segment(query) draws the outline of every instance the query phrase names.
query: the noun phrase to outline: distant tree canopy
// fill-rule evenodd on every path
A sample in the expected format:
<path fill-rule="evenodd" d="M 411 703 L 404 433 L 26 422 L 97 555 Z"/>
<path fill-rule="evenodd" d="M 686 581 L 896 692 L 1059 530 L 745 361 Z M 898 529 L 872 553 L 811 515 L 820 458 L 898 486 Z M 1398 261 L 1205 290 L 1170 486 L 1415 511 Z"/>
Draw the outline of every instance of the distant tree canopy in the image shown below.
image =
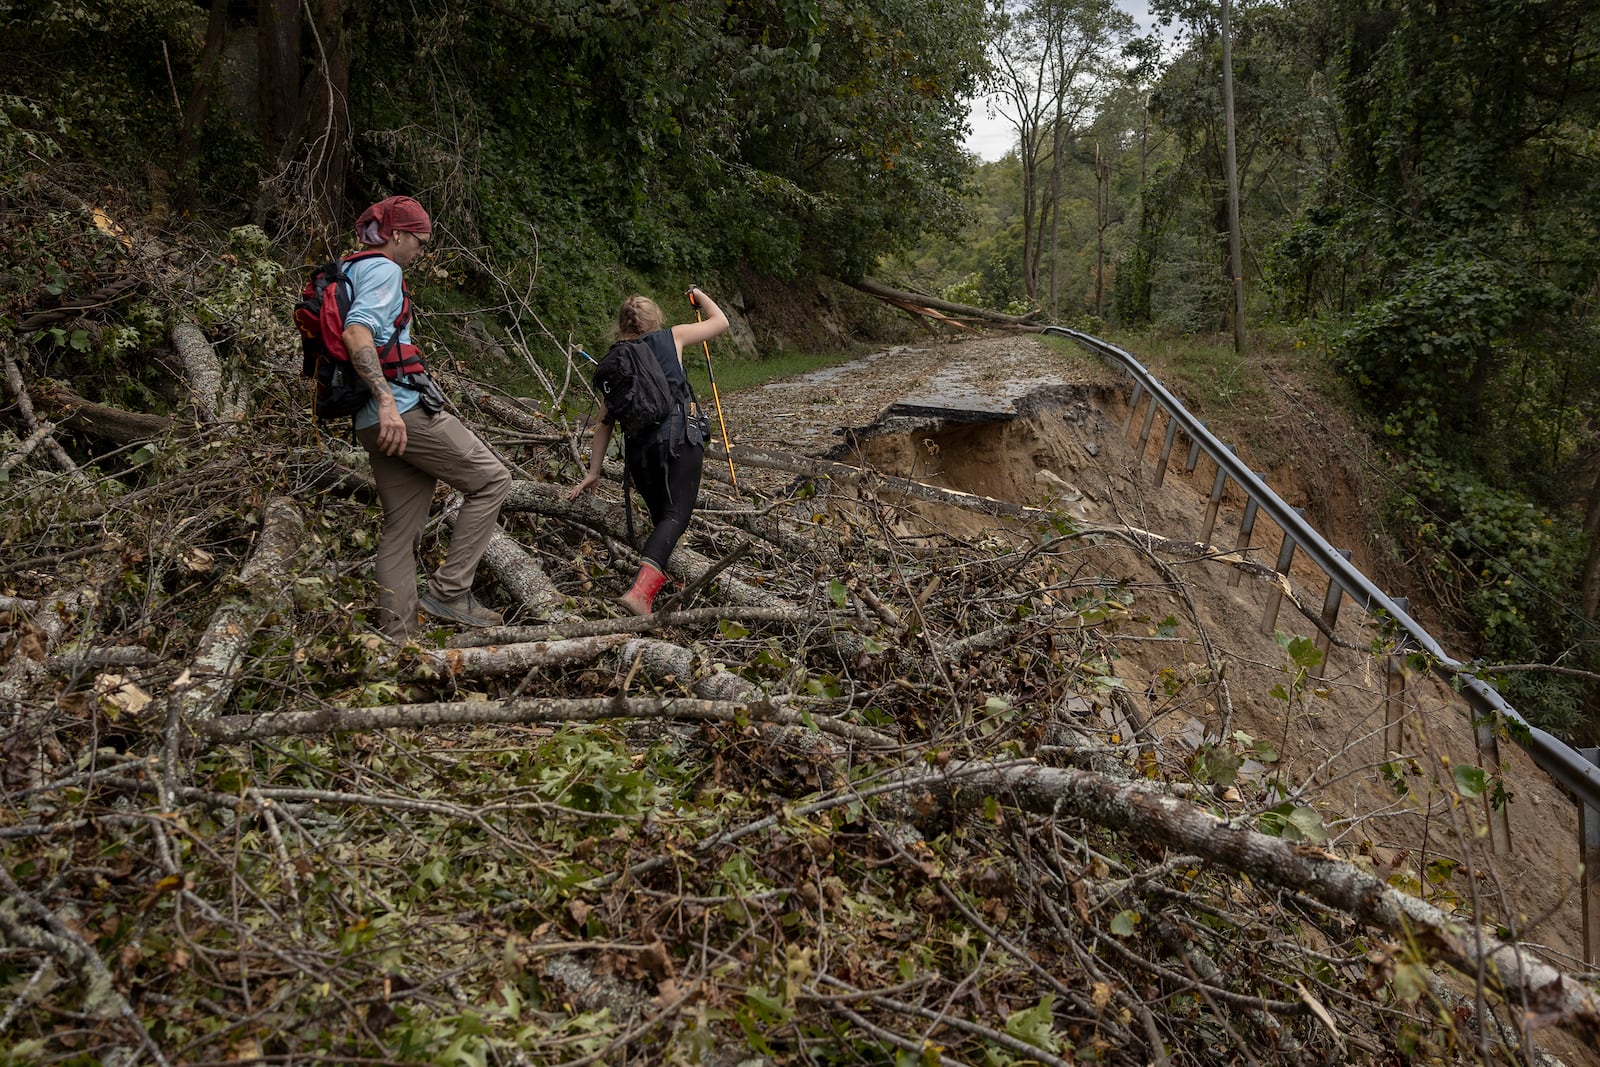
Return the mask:
<path fill-rule="evenodd" d="M 967 162 L 960 148 L 967 97 L 984 68 L 982 0 L 892 0 L 868 6 L 837 0 L 634 2 L 498 0 L 474 5 L 386 0 L 266 0 L 252 7 L 181 0 L 0 0 L 7 122 L 35 127 L 129 175 L 150 162 L 170 178 L 183 208 L 202 201 L 249 212 L 275 232 L 310 228 L 327 238 L 347 231 L 355 201 L 399 191 L 417 194 L 461 232 L 507 257 L 593 253 L 595 240 L 638 269 L 699 270 L 742 263 L 781 277 L 808 270 L 860 274 L 882 253 L 956 219 Z M 28 145 L 0 149 L 19 161 Z"/>

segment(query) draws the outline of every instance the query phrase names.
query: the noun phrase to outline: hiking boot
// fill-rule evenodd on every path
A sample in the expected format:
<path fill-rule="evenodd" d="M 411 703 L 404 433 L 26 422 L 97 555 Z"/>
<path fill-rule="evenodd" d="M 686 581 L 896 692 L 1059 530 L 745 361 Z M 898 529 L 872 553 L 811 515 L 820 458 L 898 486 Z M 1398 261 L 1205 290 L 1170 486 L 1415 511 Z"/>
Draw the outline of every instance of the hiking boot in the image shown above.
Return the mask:
<path fill-rule="evenodd" d="M 499 626 L 505 622 L 502 615 L 477 603 L 470 591 L 448 601 L 437 598 L 430 589 L 420 594 L 419 603 L 422 610 L 433 617 L 449 620 L 465 626 L 476 627 Z"/>

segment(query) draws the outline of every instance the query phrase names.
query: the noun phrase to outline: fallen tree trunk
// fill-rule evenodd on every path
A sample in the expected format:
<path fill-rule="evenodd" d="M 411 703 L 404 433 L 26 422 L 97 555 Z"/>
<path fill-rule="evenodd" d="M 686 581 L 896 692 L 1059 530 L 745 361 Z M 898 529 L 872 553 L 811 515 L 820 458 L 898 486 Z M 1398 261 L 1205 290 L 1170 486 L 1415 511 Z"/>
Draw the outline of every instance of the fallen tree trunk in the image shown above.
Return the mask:
<path fill-rule="evenodd" d="M 546 574 L 536 558 L 497 526 L 480 561 L 496 578 L 513 599 L 535 618 L 551 618 L 562 620 L 572 617 L 564 609 L 567 600 Z M 443 511 L 444 518 L 453 526 L 460 509 L 462 497 L 458 493 L 452 494 Z"/>
<path fill-rule="evenodd" d="M 1037 318 L 1040 312 L 1034 312 L 1024 316 L 1011 315 L 973 306 L 956 303 L 924 295 L 896 289 L 870 279 L 864 278 L 858 281 L 845 283 L 860 291 L 897 305 L 910 304 L 954 314 L 1007 325 L 1030 325 L 1032 319 Z"/>
<path fill-rule="evenodd" d="M 625 634 L 610 634 L 559 641 L 542 641 L 482 647 L 456 648 L 424 653 L 422 661 L 459 679 L 497 677 L 541 667 L 554 667 L 589 662 L 630 638 Z"/>
<path fill-rule="evenodd" d="M 218 717 L 203 725 L 202 736 L 216 744 L 279 737 L 362 732 L 381 729 L 493 724 L 578 724 L 620 719 L 678 720 L 688 722 L 771 723 L 810 728 L 869 745 L 882 745 L 884 738 L 874 731 L 824 715 L 811 715 L 769 703 L 665 697 L 619 698 L 567 699 L 520 698 L 503 701 L 440 702 L 358 708 L 331 707 L 314 711 Z"/>
<path fill-rule="evenodd" d="M 202 731 L 206 722 L 214 717 L 236 684 L 239 667 L 261 617 L 289 594 L 284 579 L 289 562 L 299 550 L 305 530 L 303 517 L 291 499 L 277 496 L 266 505 L 262 532 L 253 554 L 237 578 L 242 595 L 228 598 L 214 613 L 187 668 L 172 687 L 168 709 L 169 740 L 180 725 L 193 733 Z"/>
<path fill-rule="evenodd" d="M 1093 772 L 1032 765 L 996 765 L 952 760 L 941 774 L 904 771 L 904 805 L 926 817 L 931 807 L 976 810 L 987 796 L 1010 800 L 1025 810 L 1054 817 L 1071 816 L 1194 854 L 1263 883 L 1269 883 L 1307 895 L 1389 935 L 1428 947 L 1437 959 L 1473 977 L 1481 973 L 1512 1004 L 1526 1005 L 1525 1025 L 1532 1029 L 1558 1025 L 1593 1043 L 1600 1039 L 1600 1000 L 1592 990 L 1532 956 L 1524 946 L 1503 941 L 1460 916 L 1449 915 L 1321 849 L 1261 833 L 1139 783 L 1112 779 Z"/>
<path fill-rule="evenodd" d="M 502 508 L 507 511 L 525 510 L 574 522 L 619 541 L 623 540 L 619 531 L 625 525 L 620 506 L 610 506 L 588 495 L 568 501 L 564 487 L 522 480 L 516 480 Z M 737 605 L 795 607 L 772 594 L 723 574 L 721 584 L 724 599 Z M 674 551 L 670 565 L 670 576 L 693 582 L 715 566 L 716 562 L 680 543 Z"/>
<path fill-rule="evenodd" d="M 510 626 L 486 628 L 464 632 L 450 639 L 449 646 L 455 648 L 554 640 L 614 633 L 636 634 L 678 626 L 697 626 L 724 621 L 786 623 L 794 625 L 815 625 L 819 619 L 815 612 L 792 607 L 746 607 L 742 608 L 710 607 L 678 611 L 664 611 L 645 616 L 611 619 L 587 620 L 582 619 L 538 626 Z M 0 608 L 5 601 L 0 597 Z"/>
<path fill-rule="evenodd" d="M 846 781 L 833 763 L 848 754 L 824 735 L 804 727 L 803 720 L 800 725 L 780 723 L 764 724 L 763 730 L 773 742 L 804 755 L 816 768 L 820 779 L 829 788 L 841 787 Z M 662 682 L 669 678 L 683 684 L 695 676 L 694 653 L 685 647 L 654 639 L 636 639 L 623 646 L 619 655 L 625 666 L 636 663 L 654 680 Z M 714 701 L 735 701 L 750 705 L 760 704 L 766 698 L 755 684 L 727 670 L 713 670 L 694 680 L 692 687 L 697 696 Z M 853 737 L 880 748 L 892 748 L 896 740 L 865 728 L 855 727 Z"/>
<path fill-rule="evenodd" d="M 127 444 L 161 437 L 172 430 L 173 424 L 167 417 L 129 411 L 92 402 L 78 395 L 65 386 L 54 382 L 46 382 L 36 386 L 35 391 L 39 404 L 50 409 L 59 421 L 67 427 L 121 444 Z"/>
<path fill-rule="evenodd" d="M 227 395 L 222 367 L 214 349 L 199 326 L 192 321 L 184 319 L 174 325 L 171 336 L 173 346 L 184 366 L 195 406 L 203 422 L 232 422 L 238 420 L 240 414 L 233 398 Z"/>

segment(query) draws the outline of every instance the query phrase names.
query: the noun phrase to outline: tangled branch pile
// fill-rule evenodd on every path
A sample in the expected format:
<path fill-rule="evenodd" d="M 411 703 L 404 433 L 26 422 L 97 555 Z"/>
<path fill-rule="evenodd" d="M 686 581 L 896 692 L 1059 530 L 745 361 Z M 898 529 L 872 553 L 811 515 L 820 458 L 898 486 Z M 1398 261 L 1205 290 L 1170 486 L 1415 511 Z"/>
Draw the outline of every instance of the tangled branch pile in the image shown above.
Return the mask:
<path fill-rule="evenodd" d="M 0 818 L 0 1038 L 10 1062 L 689 1063 L 1160 1063 L 1529 1062 L 1543 1026 L 1600 1038 L 1600 1009 L 1584 987 L 1460 914 L 1447 914 L 1307 841 L 1259 832 L 1257 798 L 1227 792 L 1157 746 L 1113 677 L 1118 627 L 1141 618 L 1133 573 L 1175 584 L 1147 541 L 1050 513 L 924 489 L 918 506 L 997 512 L 992 535 L 968 540 L 930 527 L 906 487 L 796 457 L 746 458 L 802 473 L 743 493 L 710 479 L 657 616 L 624 619 L 612 602 L 637 563 L 617 499 L 565 501 L 583 450 L 558 388 L 529 406 L 459 375 L 447 379 L 464 414 L 520 474 L 480 580 L 515 625 L 396 649 L 366 629 L 377 510 L 360 451 L 312 433 L 287 364 L 283 288 L 256 248 L 205 263 L 194 250 L 160 254 L 77 211 L 54 210 L 0 229 L 19 268 L 8 296 L 2 424 Z M 1168 705 L 1226 704 L 1217 671 L 1175 673 Z"/>

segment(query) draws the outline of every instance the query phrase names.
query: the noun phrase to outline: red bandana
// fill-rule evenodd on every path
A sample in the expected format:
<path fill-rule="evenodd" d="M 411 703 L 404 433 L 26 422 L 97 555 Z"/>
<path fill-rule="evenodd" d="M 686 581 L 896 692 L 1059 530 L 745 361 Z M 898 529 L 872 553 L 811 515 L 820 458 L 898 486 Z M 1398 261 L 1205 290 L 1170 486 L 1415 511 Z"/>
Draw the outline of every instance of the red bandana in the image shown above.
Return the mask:
<path fill-rule="evenodd" d="M 356 228 L 358 236 L 364 245 L 373 246 L 386 243 L 396 231 L 403 231 L 426 234 L 431 233 L 431 221 L 425 209 L 416 200 L 406 196 L 393 196 L 372 205 L 357 220 Z"/>

